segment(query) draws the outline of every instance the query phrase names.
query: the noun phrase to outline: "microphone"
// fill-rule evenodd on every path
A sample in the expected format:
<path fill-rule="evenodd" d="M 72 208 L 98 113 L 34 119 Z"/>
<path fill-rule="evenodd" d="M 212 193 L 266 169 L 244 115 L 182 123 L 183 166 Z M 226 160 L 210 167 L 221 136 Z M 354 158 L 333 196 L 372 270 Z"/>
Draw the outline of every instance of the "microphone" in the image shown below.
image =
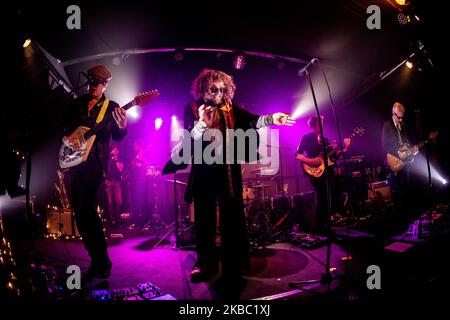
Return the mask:
<path fill-rule="evenodd" d="M 92 85 L 91 84 L 92 78 L 90 77 L 92 76 L 90 76 L 84 72 L 80 72 L 80 74 L 82 74 L 85 78 L 86 80 L 82 86 Z"/>
<path fill-rule="evenodd" d="M 310 62 L 301 68 L 298 73 L 298 76 L 301 77 L 305 74 L 310 67 L 312 65 L 317 62 L 318 62 L 318 59 L 316 58 L 312 58 Z"/>

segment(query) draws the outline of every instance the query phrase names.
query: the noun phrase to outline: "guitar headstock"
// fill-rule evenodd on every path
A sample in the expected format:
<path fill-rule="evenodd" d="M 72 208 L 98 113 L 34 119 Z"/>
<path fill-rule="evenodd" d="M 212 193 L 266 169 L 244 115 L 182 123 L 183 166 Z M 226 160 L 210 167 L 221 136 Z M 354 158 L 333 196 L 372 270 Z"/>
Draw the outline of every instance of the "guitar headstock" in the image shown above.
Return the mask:
<path fill-rule="evenodd" d="M 159 96 L 159 91 L 156 89 L 150 91 L 138 94 L 134 99 L 134 105 L 137 105 L 142 106 L 152 101 Z"/>
<path fill-rule="evenodd" d="M 355 127 L 353 130 L 353 132 L 352 136 L 361 136 L 365 134 L 365 128 L 361 127 Z"/>

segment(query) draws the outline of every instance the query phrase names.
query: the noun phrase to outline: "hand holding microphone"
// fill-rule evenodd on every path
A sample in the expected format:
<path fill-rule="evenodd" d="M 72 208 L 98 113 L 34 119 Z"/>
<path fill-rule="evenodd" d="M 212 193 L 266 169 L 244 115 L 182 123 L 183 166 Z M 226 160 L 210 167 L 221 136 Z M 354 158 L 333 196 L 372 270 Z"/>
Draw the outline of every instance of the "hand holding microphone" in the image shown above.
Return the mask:
<path fill-rule="evenodd" d="M 199 113 L 199 124 L 203 127 L 205 128 L 210 127 L 212 126 L 213 116 L 214 107 L 203 104 L 199 107 L 198 111 Z"/>

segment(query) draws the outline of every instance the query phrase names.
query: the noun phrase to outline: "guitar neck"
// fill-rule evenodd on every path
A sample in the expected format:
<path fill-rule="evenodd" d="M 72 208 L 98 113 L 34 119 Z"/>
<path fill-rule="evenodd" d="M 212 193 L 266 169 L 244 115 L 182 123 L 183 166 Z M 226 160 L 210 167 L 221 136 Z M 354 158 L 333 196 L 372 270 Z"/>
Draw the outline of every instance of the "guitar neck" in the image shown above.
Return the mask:
<path fill-rule="evenodd" d="M 108 123 L 109 119 L 109 117 L 105 115 L 104 119 L 100 122 L 95 124 L 92 128 L 84 133 L 83 137 L 85 140 L 89 139 L 92 135 L 96 134 L 102 127 Z M 135 101 L 133 98 L 133 100 L 129 102 L 120 108 L 127 110 L 134 106 L 135 105 Z"/>
<path fill-rule="evenodd" d="M 422 148 L 427 142 L 428 144 L 428 140 L 423 140 L 425 141 L 422 141 L 415 145 L 418 149 Z"/>
<path fill-rule="evenodd" d="M 338 154 L 339 157 L 343 152 L 343 150 L 340 150 L 339 147 L 336 148 L 328 152 L 327 155 L 328 158 L 332 157 L 334 155 Z M 354 133 L 349 136 L 350 140 L 351 139 L 357 135 Z"/>

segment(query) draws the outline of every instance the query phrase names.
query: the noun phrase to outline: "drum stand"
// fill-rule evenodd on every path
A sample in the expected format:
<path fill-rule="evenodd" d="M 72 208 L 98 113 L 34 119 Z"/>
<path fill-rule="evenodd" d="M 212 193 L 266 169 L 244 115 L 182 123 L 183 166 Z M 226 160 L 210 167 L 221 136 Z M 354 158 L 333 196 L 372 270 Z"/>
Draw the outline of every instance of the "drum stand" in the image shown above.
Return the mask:
<path fill-rule="evenodd" d="M 266 198 L 265 190 L 266 186 L 264 183 L 264 176 L 259 175 L 262 177 L 262 181 L 258 179 L 259 185 L 255 186 L 255 188 L 262 188 L 261 192 L 262 192 L 260 199 L 261 198 L 262 199 L 261 204 L 262 204 L 262 208 L 258 208 L 258 212 L 255 217 L 254 220 L 256 222 L 261 222 L 261 227 L 263 232 L 262 237 L 262 244 L 264 251 L 266 248 L 266 241 L 272 237 L 271 232 L 269 214 L 267 211 Z M 257 196 L 256 201 L 258 198 Z"/>
<path fill-rule="evenodd" d="M 175 220 L 169 225 L 165 227 L 165 233 L 160 239 L 153 247 L 154 248 L 158 247 L 161 242 L 169 236 L 170 236 L 170 240 L 172 249 L 183 249 L 181 238 L 181 234 L 193 226 L 189 226 L 186 228 L 180 229 L 181 225 L 180 224 L 181 220 L 180 213 L 180 202 L 178 196 L 177 184 L 187 185 L 185 182 L 177 181 L 176 177 L 176 173 L 175 171 L 173 181 L 167 180 L 169 182 L 173 182 L 173 188 L 174 200 L 173 198 L 174 206 L 174 216 Z"/>
<path fill-rule="evenodd" d="M 152 213 L 151 217 L 143 227 L 142 231 L 158 231 L 162 229 L 166 229 L 167 228 L 167 224 L 166 223 L 161 217 L 159 213 L 159 199 L 156 192 L 156 182 L 152 181 L 154 197 L 154 204 L 153 208 L 154 210 Z"/>

